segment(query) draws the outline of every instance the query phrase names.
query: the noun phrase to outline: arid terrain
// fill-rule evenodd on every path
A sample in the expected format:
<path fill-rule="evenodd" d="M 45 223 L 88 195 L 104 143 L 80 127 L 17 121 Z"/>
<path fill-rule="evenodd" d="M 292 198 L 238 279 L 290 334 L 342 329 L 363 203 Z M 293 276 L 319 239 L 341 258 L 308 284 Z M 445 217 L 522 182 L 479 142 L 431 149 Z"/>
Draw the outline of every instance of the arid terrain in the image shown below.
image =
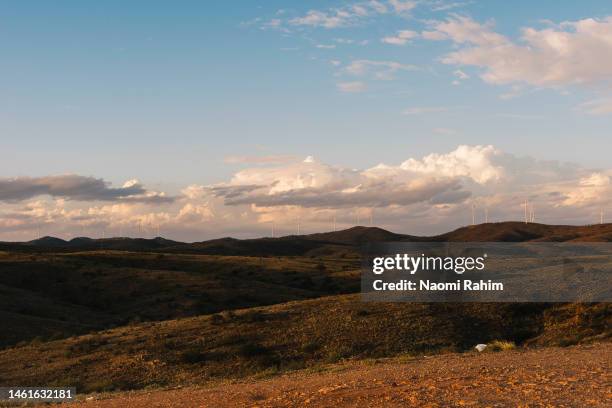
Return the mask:
<path fill-rule="evenodd" d="M 309 402 L 312 406 L 355 405 L 506 406 L 524 402 L 525 406 L 596 406 L 610 395 L 609 361 L 612 316 L 610 303 L 571 304 L 551 303 L 372 303 L 360 301 L 360 248 L 364 243 L 401 241 L 572 242 L 612 242 L 612 224 L 579 227 L 516 223 L 498 223 L 468 227 L 435 237 L 416 237 L 363 226 L 331 233 L 250 240 L 224 239 L 188 244 L 162 239 L 113 238 L 98 240 L 79 238 L 68 241 L 48 237 L 25 243 L 0 243 L 0 315 L 5 327 L 0 336 L 0 386 L 75 386 L 86 403 L 107 406 L 299 406 Z M 474 344 L 489 343 L 488 351 L 477 355 Z"/>
<path fill-rule="evenodd" d="M 610 370 L 612 359 L 612 345 L 607 343 L 584 346 L 556 347 L 494 353 L 479 353 L 448 354 L 433 356 L 416 356 L 411 358 L 349 362 L 327 367 L 319 372 L 298 372 L 263 380 L 256 380 L 205 387 L 190 387 L 160 391 L 146 391 L 92 396 L 78 404 L 84 407 L 203 407 L 297 407 L 308 406 L 341 407 L 348 406 L 393 407 L 419 406 L 430 407 L 539 407 L 608 407 L 612 394 L 612 376 Z"/>

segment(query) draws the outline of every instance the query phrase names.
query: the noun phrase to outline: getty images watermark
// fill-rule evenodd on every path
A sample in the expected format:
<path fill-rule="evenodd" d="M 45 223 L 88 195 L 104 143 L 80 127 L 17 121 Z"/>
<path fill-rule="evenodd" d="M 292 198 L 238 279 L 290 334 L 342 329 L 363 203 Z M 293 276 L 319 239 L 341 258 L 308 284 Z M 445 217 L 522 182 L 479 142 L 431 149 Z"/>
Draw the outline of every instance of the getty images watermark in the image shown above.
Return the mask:
<path fill-rule="evenodd" d="M 420 243 L 386 243 L 369 245 L 364 248 L 362 279 L 362 296 L 364 301 L 471 302 L 592 302 L 612 300 L 612 243 L 440 243 Z"/>

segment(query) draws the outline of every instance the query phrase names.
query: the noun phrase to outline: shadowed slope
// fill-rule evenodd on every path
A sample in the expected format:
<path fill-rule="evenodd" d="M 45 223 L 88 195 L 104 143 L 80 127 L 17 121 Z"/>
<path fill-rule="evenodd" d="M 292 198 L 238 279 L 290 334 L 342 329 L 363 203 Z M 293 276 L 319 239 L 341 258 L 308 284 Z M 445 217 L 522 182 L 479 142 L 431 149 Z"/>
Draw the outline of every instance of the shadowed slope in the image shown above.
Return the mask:
<path fill-rule="evenodd" d="M 210 254 L 216 255 L 259 256 L 295 256 L 355 254 L 362 245 L 369 242 L 434 241 L 482 242 L 569 241 L 612 242 L 612 224 L 581 226 L 570 226 L 515 222 L 500 222 L 464 227 L 438 236 L 422 237 L 393 233 L 380 228 L 359 226 L 340 231 L 302 235 L 293 235 L 275 238 L 244 239 L 224 238 L 192 243 L 182 243 L 161 238 L 150 239 L 136 238 L 116 238 L 100 239 L 76 238 L 70 241 L 47 237 L 25 243 L 0 243 L 0 250 L 75 251 L 109 249 L 115 250 Z"/>

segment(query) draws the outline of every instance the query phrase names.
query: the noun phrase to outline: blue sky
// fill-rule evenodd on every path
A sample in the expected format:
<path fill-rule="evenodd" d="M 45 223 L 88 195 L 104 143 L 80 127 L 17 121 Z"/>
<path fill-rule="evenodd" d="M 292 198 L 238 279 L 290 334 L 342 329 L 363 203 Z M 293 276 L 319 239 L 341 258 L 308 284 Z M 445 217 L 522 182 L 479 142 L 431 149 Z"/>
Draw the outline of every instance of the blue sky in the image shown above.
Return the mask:
<path fill-rule="evenodd" d="M 116 187 L 134 178 L 149 189 L 177 196 L 186 186 L 230 183 L 238 172 L 277 161 L 278 157 L 302 159 L 310 154 L 320 162 L 349 169 L 369 169 L 380 163 L 396 166 L 408 159 L 451 152 L 461 145 L 489 145 L 514 156 L 576 163 L 583 168 L 607 171 L 610 167 L 610 79 L 596 69 L 572 70 L 585 55 L 575 50 L 595 32 L 607 29 L 612 6 L 608 1 L 385 1 L 252 2 L 82 1 L 0 1 L 0 90 L 0 177 L 41 177 L 69 174 L 100 178 Z M 519 58 L 517 72 L 508 72 L 481 56 L 466 55 L 469 48 L 492 53 L 492 47 L 508 48 L 508 61 Z M 536 47 L 548 29 L 558 38 L 570 33 L 570 55 L 551 56 L 550 49 Z M 607 67 L 605 32 L 587 47 L 598 65 Z M 477 32 L 504 37 L 487 43 L 463 38 L 458 30 L 473 23 Z M 603 23 L 578 36 L 576 27 L 563 23 L 591 20 Z M 537 30 L 534 42 L 527 43 L 522 28 Z M 535 47 L 535 56 L 521 60 L 529 47 Z M 464 52 L 452 62 L 444 61 L 452 52 Z M 503 80 L 486 79 L 487 72 L 504 76 Z M 410 32 L 402 45 L 399 31 Z M 447 32 L 440 22 L 454 22 Z M 551 82 L 537 79 L 554 73 Z M 425 32 L 436 32 L 439 38 L 431 39 Z M 340 20 L 324 20 L 340 15 Z"/>

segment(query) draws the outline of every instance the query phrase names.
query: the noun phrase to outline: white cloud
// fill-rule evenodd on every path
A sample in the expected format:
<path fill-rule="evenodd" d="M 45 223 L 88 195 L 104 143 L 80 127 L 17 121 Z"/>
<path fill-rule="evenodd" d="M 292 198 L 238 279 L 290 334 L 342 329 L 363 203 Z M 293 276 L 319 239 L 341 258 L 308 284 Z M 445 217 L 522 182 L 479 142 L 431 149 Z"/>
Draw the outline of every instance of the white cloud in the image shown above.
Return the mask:
<path fill-rule="evenodd" d="M 396 13 L 405 13 L 412 10 L 413 9 L 418 5 L 417 1 L 407 0 L 389 0 L 389 3 L 393 9 Z"/>
<path fill-rule="evenodd" d="M 461 70 L 459 69 L 458 69 L 454 71 L 453 74 L 454 75 L 461 80 L 465 80 L 470 78 L 470 76 Z"/>
<path fill-rule="evenodd" d="M 310 156 L 303 161 L 277 162 L 264 162 L 237 172 L 226 182 L 208 186 L 195 184 L 185 187 L 173 202 L 165 203 L 163 207 L 153 207 L 143 202 L 81 202 L 41 196 L 29 201 L 0 203 L 0 239 L 33 239 L 40 228 L 41 234 L 68 237 L 77 235 L 106 236 L 120 235 L 154 237 L 159 227 L 163 236 L 185 240 L 197 240 L 227 235 L 254 236 L 268 233 L 271 221 L 277 223 L 277 233 L 293 233 L 295 218 L 301 218 L 302 231 L 312 232 L 330 229 L 329 219 L 337 215 L 338 228 L 353 226 L 358 217 L 364 218 L 374 213 L 375 224 L 402 232 L 423 233 L 442 232 L 471 221 L 471 202 L 476 203 L 480 212 L 486 204 L 490 210 L 490 220 L 520 220 L 523 214 L 521 205 L 526 198 L 535 206 L 539 221 L 550 223 L 582 223 L 598 221 L 600 209 L 612 214 L 612 169 L 590 169 L 575 165 L 515 156 L 491 146 L 472 146 L 462 145 L 450 151 L 409 158 L 397 164 L 382 164 L 364 169 L 352 169 L 323 163 Z M 131 181 L 125 185 L 138 186 L 137 182 Z"/>
<path fill-rule="evenodd" d="M 337 88 L 340 92 L 351 93 L 357 93 L 365 91 L 367 89 L 367 85 L 364 82 L 360 81 L 352 81 L 348 82 L 340 82 L 336 84 Z"/>
<path fill-rule="evenodd" d="M 598 187 L 609 186 L 611 183 L 611 177 L 602 173 L 597 173 L 597 172 L 589 175 L 580 179 L 580 185 L 588 187 Z"/>
<path fill-rule="evenodd" d="M 372 9 L 376 12 L 380 14 L 384 14 L 388 12 L 388 9 L 386 5 L 385 5 L 381 2 L 377 0 L 370 0 L 368 3 Z"/>
<path fill-rule="evenodd" d="M 305 16 L 293 18 L 289 20 L 289 24 L 299 26 L 303 25 L 316 27 L 335 28 L 350 25 L 352 22 L 352 17 L 349 13 L 338 10 L 328 13 L 315 10 L 310 10 Z"/>
<path fill-rule="evenodd" d="M 205 204 L 197 204 L 187 203 L 178 211 L 177 219 L 182 222 L 199 222 L 212 220 L 211 219 L 215 216 L 209 205 Z"/>
<path fill-rule="evenodd" d="M 409 30 L 402 30 L 397 32 L 395 36 L 388 36 L 381 39 L 381 42 L 394 45 L 404 45 L 412 39 L 416 38 L 419 34 L 417 32 Z"/>
<path fill-rule="evenodd" d="M 564 206 L 583 206 L 593 202 L 602 202 L 605 198 L 609 198 L 612 192 L 610 176 L 602 173 L 596 172 L 582 178 L 578 181 L 578 185 L 567 192 L 561 205 Z"/>
<path fill-rule="evenodd" d="M 526 83 L 533 86 L 546 87 L 555 87 L 571 85 L 585 85 L 604 82 L 609 83 L 612 79 L 612 16 L 601 19 L 586 19 L 562 23 L 556 26 L 544 29 L 526 28 L 522 30 L 521 43 L 515 43 L 508 38 L 493 31 L 493 22 L 481 24 L 468 17 L 453 15 L 446 20 L 431 23 L 432 30 L 421 33 L 424 38 L 432 40 L 448 39 L 458 45 L 459 49 L 446 55 L 442 60 L 445 64 L 476 66 L 484 70 L 481 76 L 484 81 L 494 84 Z"/>
<path fill-rule="evenodd" d="M 445 11 L 457 8 L 463 7 L 472 3 L 473 2 L 452 2 L 438 1 L 434 1 L 432 5 L 432 11 Z"/>
<path fill-rule="evenodd" d="M 374 14 L 384 14 L 387 10 L 383 4 L 375 1 L 357 3 L 339 8 L 332 8 L 325 11 L 317 10 L 310 10 L 305 15 L 289 19 L 288 24 L 295 26 L 303 26 L 320 27 L 330 29 L 352 26 L 358 24 L 364 19 Z"/>
<path fill-rule="evenodd" d="M 335 49 L 336 47 L 336 45 L 332 44 L 318 44 L 314 47 L 321 49 Z"/>
<path fill-rule="evenodd" d="M 438 154 L 434 153 L 426 156 L 420 160 L 412 159 L 408 159 L 400 165 L 402 169 L 422 174 L 441 175 L 448 177 L 458 177 L 462 176 L 467 177 L 478 183 L 483 184 L 492 181 L 498 181 L 502 179 L 504 175 L 504 171 L 502 166 L 495 163 L 495 157 L 503 154 L 492 146 L 470 146 L 462 145 L 455 150 L 447 154 Z"/>
<path fill-rule="evenodd" d="M 345 72 L 354 76 L 371 76 L 377 80 L 390 80 L 394 79 L 395 75 L 398 71 L 412 71 L 418 69 L 416 66 L 408 64 L 403 64 L 398 62 L 392 61 L 359 60 L 358 60 L 353 61 L 344 68 Z"/>
<path fill-rule="evenodd" d="M 416 7 L 418 2 L 411 0 L 391 0 L 385 2 L 374 0 L 370 0 L 347 5 L 343 7 L 336 8 L 332 8 L 325 10 L 310 10 L 304 15 L 292 18 L 288 20 L 288 24 L 294 26 L 302 26 L 319 27 L 329 29 L 333 29 L 358 25 L 365 20 L 374 16 L 386 14 L 391 11 L 398 15 L 404 15 Z"/>

